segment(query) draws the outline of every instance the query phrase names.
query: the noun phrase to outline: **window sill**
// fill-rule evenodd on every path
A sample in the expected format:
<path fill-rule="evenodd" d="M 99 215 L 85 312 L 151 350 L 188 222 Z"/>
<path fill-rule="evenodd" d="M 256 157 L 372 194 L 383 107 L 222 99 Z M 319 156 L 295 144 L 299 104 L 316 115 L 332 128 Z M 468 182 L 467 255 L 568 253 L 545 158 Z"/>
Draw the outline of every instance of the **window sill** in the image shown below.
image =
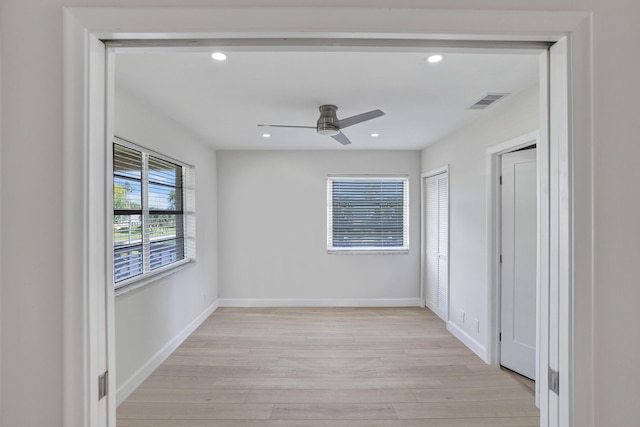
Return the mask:
<path fill-rule="evenodd" d="M 195 263 L 195 259 L 185 259 L 160 268 L 144 275 L 133 277 L 117 284 L 118 287 L 113 291 L 116 297 L 123 295 L 146 286 L 155 282 L 162 278 L 169 276 L 188 267 L 190 264 Z"/>
<path fill-rule="evenodd" d="M 328 254 L 356 255 L 371 254 L 371 255 L 382 254 L 392 254 L 390 255 L 408 254 L 410 249 L 406 248 L 393 249 L 385 248 L 372 248 L 368 249 L 356 248 L 329 248 L 327 251 Z"/>

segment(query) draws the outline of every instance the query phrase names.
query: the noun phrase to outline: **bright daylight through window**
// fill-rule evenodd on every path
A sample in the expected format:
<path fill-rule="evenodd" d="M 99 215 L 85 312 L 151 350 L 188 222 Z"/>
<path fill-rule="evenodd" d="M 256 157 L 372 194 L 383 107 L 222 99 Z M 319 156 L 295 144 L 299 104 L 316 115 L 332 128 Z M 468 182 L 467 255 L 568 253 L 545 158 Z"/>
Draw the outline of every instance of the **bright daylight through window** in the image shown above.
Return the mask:
<path fill-rule="evenodd" d="M 190 258 L 190 253 L 185 243 L 189 233 L 185 231 L 189 226 L 185 212 L 185 188 L 183 184 L 186 180 L 189 167 L 131 144 L 113 144 L 113 232 L 114 254 L 114 281 L 117 287 L 127 284 L 133 278 L 139 278 L 171 264 Z"/>
<path fill-rule="evenodd" d="M 328 253 L 347 252 L 392 252 L 405 253 L 409 251 L 408 232 L 408 178 L 404 176 L 354 176 L 338 177 L 330 176 L 328 180 L 327 197 L 327 223 Z"/>

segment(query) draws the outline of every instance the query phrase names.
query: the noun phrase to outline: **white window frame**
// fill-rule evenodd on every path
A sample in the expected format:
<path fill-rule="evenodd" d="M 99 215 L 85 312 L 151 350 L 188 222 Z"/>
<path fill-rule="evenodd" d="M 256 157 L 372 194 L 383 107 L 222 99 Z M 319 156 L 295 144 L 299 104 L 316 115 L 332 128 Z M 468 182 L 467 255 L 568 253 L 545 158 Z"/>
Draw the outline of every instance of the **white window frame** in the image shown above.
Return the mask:
<path fill-rule="evenodd" d="M 327 179 L 327 253 L 332 254 L 405 254 L 409 253 L 409 175 L 329 175 Z M 333 182 L 342 180 L 382 181 L 384 180 L 403 181 L 403 247 L 370 246 L 338 247 L 333 245 Z"/>
<path fill-rule="evenodd" d="M 132 291 L 184 268 L 190 263 L 196 261 L 195 228 L 195 170 L 193 166 L 119 137 L 115 137 L 112 146 L 116 144 L 142 153 L 142 175 L 141 180 L 143 187 L 141 196 L 142 200 L 142 216 L 146 219 L 149 214 L 148 197 L 148 158 L 153 157 L 180 166 L 182 170 L 183 235 L 184 241 L 183 245 L 184 257 L 179 260 L 151 270 L 149 260 L 149 254 L 150 240 L 145 226 L 143 229 L 143 272 L 137 275 L 115 283 L 115 271 L 113 275 L 113 285 L 117 295 Z M 109 224 L 113 224 L 113 186 L 110 191 L 111 197 L 111 204 Z M 114 182 L 113 165 L 113 155 L 111 160 L 110 177 L 109 177 L 112 187 Z M 113 238 L 108 253 L 113 259 L 114 251 Z"/>

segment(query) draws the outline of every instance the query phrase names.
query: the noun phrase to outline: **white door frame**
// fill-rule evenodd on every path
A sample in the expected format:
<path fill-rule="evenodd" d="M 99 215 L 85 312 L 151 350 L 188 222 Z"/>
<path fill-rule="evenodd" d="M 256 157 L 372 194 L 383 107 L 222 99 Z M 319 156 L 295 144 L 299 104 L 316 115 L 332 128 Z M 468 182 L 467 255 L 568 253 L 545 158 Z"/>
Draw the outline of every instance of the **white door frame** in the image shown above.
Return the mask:
<path fill-rule="evenodd" d="M 488 288 L 487 311 L 488 317 L 487 321 L 488 329 L 487 362 L 491 364 L 500 364 L 500 342 L 499 337 L 501 321 L 501 267 L 500 263 L 501 245 L 501 202 L 500 195 L 501 155 L 534 144 L 538 147 L 536 151 L 538 218 L 538 248 L 536 292 L 536 371 L 535 375 L 536 385 L 536 404 L 540 407 L 540 349 L 544 350 L 547 346 L 541 340 L 539 328 L 542 316 L 540 300 L 540 290 L 548 287 L 548 260 L 549 210 L 549 195 L 540 190 L 548 186 L 549 167 L 548 156 L 548 138 L 540 138 L 541 132 L 535 131 L 488 148 L 486 152 L 487 190 L 487 278 Z M 547 54 L 541 56 L 541 68 L 546 76 L 547 62 Z M 547 98 L 545 89 L 541 87 L 541 97 L 543 105 Z"/>
<path fill-rule="evenodd" d="M 248 8 L 244 9 L 152 8 L 69 8 L 64 10 L 64 212 L 63 253 L 64 263 L 63 424 L 68 427 L 115 426 L 114 394 L 97 404 L 97 375 L 102 371 L 99 354 L 107 349 L 107 366 L 114 373 L 113 341 L 112 288 L 105 278 L 105 228 L 99 219 L 105 214 L 106 186 L 105 124 L 104 61 L 104 46 L 99 40 L 148 39 L 287 38 L 394 40 L 559 41 L 561 46 L 551 54 L 550 93 L 550 189 L 552 210 L 549 241 L 551 250 L 557 252 L 559 262 L 550 265 L 550 290 L 542 293 L 541 338 L 549 337 L 540 365 L 560 367 L 561 396 L 541 400 L 541 425 L 592 427 L 592 264 L 593 242 L 592 219 L 592 74 L 591 15 L 586 12 L 567 12 L 346 8 Z M 546 389 L 545 375 L 541 375 L 541 388 Z M 109 383 L 113 391 L 114 380 L 111 374 Z M 100 411 L 106 404 L 106 414 Z"/>
<path fill-rule="evenodd" d="M 425 180 L 430 177 L 446 173 L 448 179 L 449 177 L 449 164 L 441 167 L 421 174 L 420 182 L 421 200 L 421 253 L 420 260 L 421 264 L 420 273 L 420 307 L 426 307 L 426 280 L 427 276 L 426 271 L 426 243 L 425 239 L 426 227 L 426 213 L 424 210 L 426 200 L 425 199 Z M 443 320 L 447 323 L 449 319 L 449 310 L 447 307 L 447 318 Z M 450 179 L 448 180 L 448 194 L 450 194 Z M 449 203 L 450 198 L 448 197 L 447 203 L 449 207 Z M 449 255 L 447 258 L 447 262 L 449 265 Z M 448 276 L 450 270 L 448 266 Z M 446 288 L 449 288 L 448 283 Z"/>

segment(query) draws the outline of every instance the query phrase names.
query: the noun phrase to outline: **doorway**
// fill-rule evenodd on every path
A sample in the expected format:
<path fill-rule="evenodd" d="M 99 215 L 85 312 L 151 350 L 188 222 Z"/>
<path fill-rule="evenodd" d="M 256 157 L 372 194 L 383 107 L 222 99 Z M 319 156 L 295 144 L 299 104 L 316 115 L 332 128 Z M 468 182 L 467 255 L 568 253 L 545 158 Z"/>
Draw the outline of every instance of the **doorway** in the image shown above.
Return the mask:
<path fill-rule="evenodd" d="M 535 332 L 534 371 L 531 377 L 535 382 L 535 391 L 536 405 L 542 409 L 548 402 L 542 390 L 546 388 L 548 379 L 540 375 L 540 367 L 547 351 L 544 332 L 545 320 L 542 288 L 548 288 L 548 270 L 545 263 L 548 256 L 547 242 L 544 237 L 548 235 L 548 220 L 549 200 L 542 191 L 548 184 L 548 164 L 545 160 L 547 153 L 543 143 L 544 131 L 535 131 L 501 143 L 487 149 L 487 181 L 488 231 L 489 235 L 487 251 L 490 289 L 489 312 L 489 325 L 490 343 L 488 361 L 495 364 L 502 364 L 502 329 L 503 307 L 501 283 L 503 272 L 502 211 L 503 173 L 502 157 L 507 156 L 516 158 L 509 163 L 525 162 L 527 168 L 534 166 L 536 177 L 534 219 L 535 217 L 535 273 L 534 292 Z M 516 160 L 520 157 L 532 157 L 532 153 L 523 155 L 508 154 L 535 147 L 534 164 L 530 158 L 523 160 Z M 514 320 L 513 305 L 513 290 L 505 296 L 512 302 L 505 317 Z M 526 311 L 530 313 L 531 306 L 530 281 L 524 299 L 526 303 Z M 526 373 L 531 376 L 531 355 L 529 348 Z M 531 343 L 531 330 L 528 322 L 526 342 Z M 506 334 L 513 336 L 513 322 L 507 322 L 511 324 Z M 531 219 L 529 218 L 528 232 L 531 233 Z M 531 214 L 530 207 L 526 211 Z M 507 274 L 513 274 L 510 269 Z M 529 197 L 529 206 L 532 203 Z"/>
<path fill-rule="evenodd" d="M 81 260 L 78 270 L 65 270 L 65 351 L 65 393 L 64 397 L 65 426 L 107 425 L 96 402 L 99 366 L 95 362 L 95 352 L 103 351 L 107 343 L 99 341 L 94 329 L 106 327 L 99 315 L 105 296 L 93 289 L 99 281 L 84 280 L 101 272 L 103 265 L 96 266 L 94 258 L 84 256 L 85 252 L 100 253 L 104 250 L 104 230 L 97 220 L 87 224 L 87 218 L 101 217 L 100 207 L 91 203 L 96 193 L 106 188 L 100 151 L 105 142 L 97 130 L 104 129 L 104 116 L 99 115 L 104 105 L 104 91 L 92 85 L 104 79 L 101 54 L 105 48 L 100 39 L 127 39 L 134 33 L 141 38 L 161 38 L 169 35 L 187 40 L 195 34 L 210 38 L 214 27 L 217 35 L 256 37 L 255 26 L 263 29 L 261 36 L 284 37 L 304 33 L 300 28 L 313 28 L 318 19 L 318 10 L 289 10 L 284 20 L 282 10 L 263 10 L 259 12 L 260 24 L 238 10 L 183 10 L 179 23 L 175 18 L 177 11 L 147 10 L 142 14 L 135 10 L 84 9 L 65 11 L 65 84 L 65 120 L 65 190 L 65 218 L 85 225 L 80 233 L 64 232 L 64 261 Z M 560 198 L 588 205 L 591 196 L 589 159 L 591 135 L 589 120 L 590 103 L 573 103 L 571 114 L 566 105 L 577 96 L 567 89 L 567 84 L 577 82 L 588 90 L 577 95 L 578 99 L 590 100 L 589 70 L 575 66 L 569 80 L 567 68 L 559 67 L 559 76 L 551 72 L 551 104 L 557 107 L 550 128 L 554 149 L 545 160 L 562 168 L 571 166 L 578 150 L 584 163 L 573 178 L 580 188 L 576 188 L 566 175 L 553 168 L 550 174 L 561 193 L 553 192 L 551 201 L 562 222 L 562 234 L 554 227 L 554 235 L 561 234 L 561 242 L 547 241 L 567 263 L 551 266 L 551 275 L 561 279 L 551 290 L 543 304 L 562 304 L 562 310 L 552 312 L 550 316 L 563 316 L 559 325 L 552 319 L 553 333 L 567 339 L 553 340 L 546 335 L 542 341 L 556 342 L 545 356 L 566 367 L 574 358 L 569 350 L 574 338 L 570 307 L 573 300 L 572 277 L 564 273 L 588 266 L 588 258 L 570 258 L 574 235 L 591 236 L 590 212 L 582 213 L 576 230 L 573 226 L 575 212 L 559 202 Z M 565 40 L 564 48 L 557 52 L 556 60 L 565 66 L 579 64 L 589 57 L 590 47 L 587 13 L 580 17 L 558 13 L 490 13 L 483 20 L 467 19 L 478 13 L 469 11 L 438 13 L 434 11 L 398 10 L 391 22 L 385 14 L 371 14 L 353 9 L 336 14 L 329 10 L 322 32 L 325 37 L 350 31 L 361 35 L 365 39 L 376 33 L 382 40 L 387 35 L 410 34 L 450 34 L 459 38 L 459 34 L 493 34 L 506 22 L 518 29 L 501 31 L 502 36 L 486 36 L 482 40 L 526 40 L 538 33 L 543 40 Z M 562 420 L 574 417 L 573 400 L 569 393 L 561 399 L 554 396 L 545 408 L 543 425 L 570 425 Z M 568 368 L 561 375 L 581 396 L 576 413 L 589 406 L 590 379 L 576 378 Z M 581 349 L 588 351 L 590 342 L 579 338 L 573 347 L 578 355 Z M 569 58 L 565 35 L 572 35 L 572 54 Z M 591 312 L 585 311 L 579 321 L 589 324 Z M 575 147 L 574 139 L 581 136 L 588 142 Z M 591 287 L 591 281 L 583 290 L 587 295 Z M 568 126 L 580 135 L 567 133 Z M 362 24 L 354 31 L 353 22 Z M 107 336 L 112 335 L 107 322 Z M 577 382 L 586 387 L 574 387 Z M 80 86 L 77 82 L 90 82 Z M 381 33 L 380 28 L 389 29 Z"/>
<path fill-rule="evenodd" d="M 502 154 L 500 158 L 501 168 L 500 189 L 501 211 L 500 209 L 501 225 L 500 231 L 501 237 L 501 272 L 500 337 L 500 365 L 535 381 L 536 365 L 536 320 L 537 244 L 537 181 L 536 150 L 535 146 Z"/>

